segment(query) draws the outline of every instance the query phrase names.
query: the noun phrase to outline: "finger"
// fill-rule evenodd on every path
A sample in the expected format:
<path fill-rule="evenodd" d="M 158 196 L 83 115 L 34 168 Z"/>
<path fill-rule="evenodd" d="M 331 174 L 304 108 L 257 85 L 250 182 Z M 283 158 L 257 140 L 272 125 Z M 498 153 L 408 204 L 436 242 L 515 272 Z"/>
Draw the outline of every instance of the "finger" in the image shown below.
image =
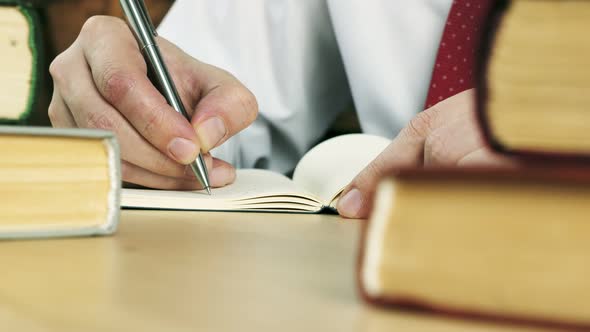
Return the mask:
<path fill-rule="evenodd" d="M 202 189 L 201 185 L 193 176 L 192 178 L 186 177 L 182 178 L 170 177 L 157 174 L 128 162 L 122 161 L 122 172 L 123 180 L 129 182 L 143 186 L 153 188 L 171 190 L 193 190 Z M 209 172 L 210 178 L 211 187 L 222 187 L 232 183 L 235 179 L 235 170 L 230 164 L 218 159 L 212 159 L 212 168 Z"/>
<path fill-rule="evenodd" d="M 58 128 L 73 128 L 77 127 L 73 117 L 69 109 L 60 95 L 57 88 L 54 88 L 52 99 L 48 109 L 48 115 L 51 123 L 53 127 Z"/>
<path fill-rule="evenodd" d="M 366 218 L 371 207 L 372 198 L 377 184 L 383 175 L 398 167 L 420 166 L 422 159 L 422 153 L 423 146 L 420 142 L 401 139 L 396 139 L 373 161 L 358 174 L 343 192 L 339 200 L 337 210 L 343 216 L 349 218 Z M 403 141 L 410 143 L 408 146 Z"/>
<path fill-rule="evenodd" d="M 457 94 L 442 101 L 426 111 L 430 111 L 436 113 L 437 115 L 433 120 L 432 127 L 436 128 L 444 126 L 449 120 L 467 114 L 475 114 L 475 101 L 476 89 L 469 89 Z"/>
<path fill-rule="evenodd" d="M 103 18 L 88 21 L 81 33 L 80 41 L 84 56 L 91 69 L 93 79 L 98 90 L 105 100 L 122 114 L 141 136 L 160 151 L 180 163 L 187 164 L 195 160 L 200 150 L 200 146 L 194 129 L 186 119 L 172 108 L 149 80 L 147 76 L 147 68 L 137 44 L 127 25 L 117 18 Z"/>
<path fill-rule="evenodd" d="M 234 167 L 230 164 L 222 160 L 213 157 L 213 162 L 211 171 L 209 172 L 212 187 L 222 187 L 231 184 L 235 181 L 236 177 L 236 171 Z"/>
<path fill-rule="evenodd" d="M 439 128 L 433 129 L 425 141 L 424 156 L 424 166 L 428 167 L 431 166 L 456 166 L 460 160 L 470 153 L 483 147 L 485 143 L 477 125 L 475 117 L 473 113 L 464 113 L 453 119 L 449 119 L 448 123 Z"/>
<path fill-rule="evenodd" d="M 196 130 L 202 150 L 206 152 L 226 141 L 229 137 L 233 136 L 253 122 L 256 118 L 258 113 L 258 106 L 255 96 L 231 74 L 221 69 L 199 61 L 191 57 L 163 38 L 157 38 L 161 47 L 167 64 L 175 79 L 179 92 L 189 100 L 196 102 L 188 107 L 192 116 L 191 122 Z"/>
<path fill-rule="evenodd" d="M 154 173 L 126 161 L 122 161 L 121 167 L 122 177 L 123 181 L 150 188 L 170 190 L 193 190 L 202 189 L 199 183 L 194 179 L 171 177 Z"/>
<path fill-rule="evenodd" d="M 486 147 L 482 147 L 474 151 L 473 151 L 462 158 L 458 161 L 457 165 L 461 167 L 477 167 L 512 168 L 516 168 L 521 165 L 515 160 L 509 157 L 497 154 L 491 151 Z"/>
<path fill-rule="evenodd" d="M 75 49 L 61 55 L 52 64 L 55 87 L 63 94 L 64 101 L 71 111 L 76 127 L 101 129 L 113 131 L 118 138 L 121 150 L 121 155 L 123 159 L 157 174 L 173 177 L 183 177 L 187 167 L 176 162 L 150 145 L 127 121 L 124 117 L 102 98 L 93 83 L 91 74 L 81 52 L 76 54 Z"/>
<path fill-rule="evenodd" d="M 474 110 L 474 90 L 472 89 L 458 94 L 417 115 L 400 133 L 385 151 L 378 156 L 373 162 L 360 173 L 344 191 L 338 203 L 338 211 L 342 216 L 352 218 L 366 218 L 371 210 L 374 194 L 378 183 L 383 176 L 397 168 L 423 166 L 425 161 L 425 147 L 426 139 L 438 128 L 443 127 L 456 118 L 466 116 Z"/>
<path fill-rule="evenodd" d="M 224 83 L 206 92 L 198 104 L 191 122 L 195 128 L 197 134 L 203 151 L 208 151 L 220 145 L 229 138 L 248 126 L 255 120 L 258 113 L 258 106 L 254 95 L 247 89 L 236 81 Z"/>
<path fill-rule="evenodd" d="M 423 154 L 425 138 L 430 131 L 430 123 L 433 118 L 433 113 L 425 111 L 421 113 L 410 122 L 381 154 L 356 176 L 343 192 L 337 206 L 337 210 L 342 216 L 350 218 L 366 218 L 371 208 L 374 192 L 378 182 L 382 176 L 396 168 L 421 166 L 423 161 Z"/>

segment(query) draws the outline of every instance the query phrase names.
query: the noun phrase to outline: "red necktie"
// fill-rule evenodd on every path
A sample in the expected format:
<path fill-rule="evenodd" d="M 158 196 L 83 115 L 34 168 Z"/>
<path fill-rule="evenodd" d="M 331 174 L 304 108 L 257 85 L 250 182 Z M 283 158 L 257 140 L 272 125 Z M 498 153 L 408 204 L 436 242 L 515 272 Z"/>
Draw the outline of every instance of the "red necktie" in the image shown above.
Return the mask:
<path fill-rule="evenodd" d="M 491 7 L 493 0 L 455 0 L 452 5 L 443 34 L 435 63 L 428 95 L 425 105 L 426 108 L 430 108 L 439 102 L 475 86 L 474 68 L 479 42 L 480 30 Z"/>

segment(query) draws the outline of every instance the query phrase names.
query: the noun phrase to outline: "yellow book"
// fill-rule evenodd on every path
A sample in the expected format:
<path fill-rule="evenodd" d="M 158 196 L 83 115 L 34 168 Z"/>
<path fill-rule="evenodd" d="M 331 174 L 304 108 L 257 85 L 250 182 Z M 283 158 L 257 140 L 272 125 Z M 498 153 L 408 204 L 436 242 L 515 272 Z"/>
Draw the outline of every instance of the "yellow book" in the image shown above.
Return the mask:
<path fill-rule="evenodd" d="M 488 32 L 488 41 L 484 43 L 488 56 L 486 63 L 482 64 L 481 87 L 479 91 L 479 109 L 484 131 L 493 147 L 501 151 L 524 154 L 590 157 L 590 39 L 587 34 L 590 29 L 590 1 L 581 0 L 513 0 L 509 1 L 499 1 L 496 10 L 491 16 Z"/>
<path fill-rule="evenodd" d="M 118 143 L 110 132 L 78 129 L 62 129 L 0 126 L 0 238 L 39 237 L 109 234 L 115 231 L 118 221 L 121 181 Z"/>
<path fill-rule="evenodd" d="M 590 174 L 584 169 L 529 169 L 521 171 L 465 169 L 443 170 L 411 170 L 401 171 L 383 180 L 378 188 L 373 212 L 366 226 L 360 255 L 359 282 L 363 296 L 371 302 L 411 306 L 459 315 L 573 327 L 590 327 L 590 282 L 590 221 Z"/>

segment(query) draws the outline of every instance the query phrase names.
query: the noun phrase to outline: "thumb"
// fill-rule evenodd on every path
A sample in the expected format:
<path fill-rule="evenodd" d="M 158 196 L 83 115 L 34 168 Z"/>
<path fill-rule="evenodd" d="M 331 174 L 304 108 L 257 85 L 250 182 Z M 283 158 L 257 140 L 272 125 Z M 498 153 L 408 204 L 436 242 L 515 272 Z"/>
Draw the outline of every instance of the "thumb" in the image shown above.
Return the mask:
<path fill-rule="evenodd" d="M 377 184 L 384 175 L 397 168 L 404 167 L 413 167 L 423 165 L 424 143 L 427 135 L 430 130 L 430 114 L 426 111 L 421 113 L 411 121 L 409 125 L 405 127 L 383 152 L 361 171 L 343 191 L 337 205 L 337 209 L 340 215 L 347 218 L 367 218 L 372 207 L 373 198 Z"/>

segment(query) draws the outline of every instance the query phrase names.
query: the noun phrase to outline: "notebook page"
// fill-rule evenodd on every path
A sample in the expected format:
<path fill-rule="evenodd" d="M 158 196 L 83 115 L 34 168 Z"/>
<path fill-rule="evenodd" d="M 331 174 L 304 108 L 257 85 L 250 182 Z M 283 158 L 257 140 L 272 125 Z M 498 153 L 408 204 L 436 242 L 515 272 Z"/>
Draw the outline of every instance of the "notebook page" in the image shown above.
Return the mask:
<path fill-rule="evenodd" d="M 320 206 L 319 200 L 312 195 L 300 189 L 289 179 L 283 175 L 268 170 L 247 169 L 243 170 L 237 170 L 236 179 L 234 183 L 225 187 L 212 189 L 211 197 L 204 190 L 196 191 L 176 191 L 141 189 L 123 189 L 121 206 L 139 208 L 172 209 L 207 210 L 234 210 L 246 208 L 252 204 L 271 203 L 277 208 L 283 205 L 306 203 L 310 206 Z"/>
<path fill-rule="evenodd" d="M 309 151 L 299 162 L 294 172 L 293 181 L 296 185 L 313 193 L 320 198 L 324 205 L 329 205 L 334 200 L 356 175 L 374 159 L 388 146 L 391 141 L 385 137 L 363 134 L 349 134 L 335 137 L 321 143 Z"/>

